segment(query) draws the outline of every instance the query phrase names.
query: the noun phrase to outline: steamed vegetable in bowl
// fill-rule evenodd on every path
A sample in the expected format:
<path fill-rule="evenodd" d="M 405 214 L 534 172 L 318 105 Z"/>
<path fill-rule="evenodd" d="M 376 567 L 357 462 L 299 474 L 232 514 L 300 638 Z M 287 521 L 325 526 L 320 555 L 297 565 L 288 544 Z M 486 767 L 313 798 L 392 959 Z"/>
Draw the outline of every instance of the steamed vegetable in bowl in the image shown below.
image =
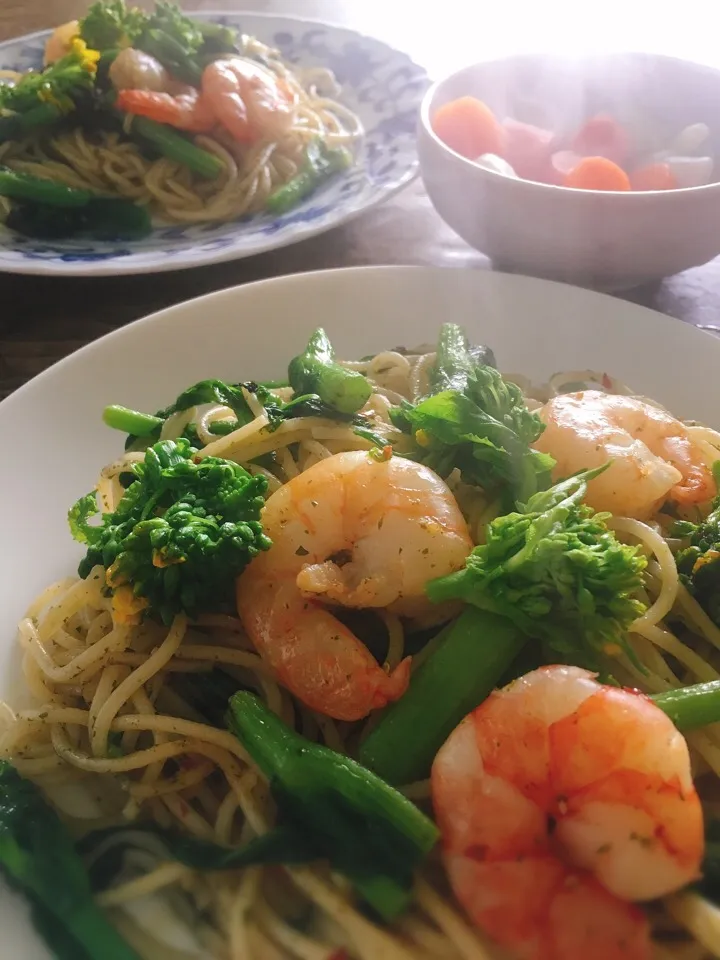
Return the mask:
<path fill-rule="evenodd" d="M 46 43 L 44 68 L 25 72 L 4 71 L 0 91 L 0 202 L 6 225 L 28 235 L 49 238 L 84 235 L 100 239 L 136 239 L 148 234 L 153 223 L 178 224 L 231 221 L 256 213 L 282 214 L 296 206 L 331 177 L 347 169 L 354 162 L 352 148 L 363 132 L 358 117 L 333 98 L 341 91 L 329 69 L 302 70 L 284 63 L 277 50 L 221 24 L 190 19 L 171 3 L 160 0 L 151 14 L 126 5 L 123 0 L 96 0 L 82 19 L 57 27 Z"/>
<path fill-rule="evenodd" d="M 621 191 L 649 191 L 701 186 L 712 182 L 714 159 L 707 154 L 708 127 L 701 123 L 691 124 L 678 133 L 671 142 L 656 142 L 651 149 L 645 144 L 640 145 L 635 131 L 607 113 L 592 116 L 572 131 L 555 131 L 508 116 L 500 121 L 485 103 L 472 96 L 463 96 L 439 106 L 432 116 L 432 130 L 447 146 L 484 168 L 503 175 L 554 185 L 586 190 Z"/>
<path fill-rule="evenodd" d="M 354 361 L 339 356 L 324 331 L 316 330 L 279 381 L 198 381 L 156 413 L 109 406 L 103 420 L 125 436 L 125 449 L 100 474 L 94 490 L 69 507 L 70 533 L 86 547 L 77 575 L 48 587 L 18 627 L 32 708 L 6 711 L 0 738 L 0 868 L 32 902 L 37 927 L 58 956 L 151 958 L 163 956 L 484 959 L 500 948 L 510 957 L 619 960 L 720 954 L 709 928 L 717 867 L 713 822 L 720 703 L 714 602 L 720 434 L 686 423 L 604 374 L 570 371 L 539 387 L 500 372 L 493 354 L 448 322 L 432 347 L 388 350 Z M 67 877 L 62 898 L 52 896 L 58 869 Z"/>

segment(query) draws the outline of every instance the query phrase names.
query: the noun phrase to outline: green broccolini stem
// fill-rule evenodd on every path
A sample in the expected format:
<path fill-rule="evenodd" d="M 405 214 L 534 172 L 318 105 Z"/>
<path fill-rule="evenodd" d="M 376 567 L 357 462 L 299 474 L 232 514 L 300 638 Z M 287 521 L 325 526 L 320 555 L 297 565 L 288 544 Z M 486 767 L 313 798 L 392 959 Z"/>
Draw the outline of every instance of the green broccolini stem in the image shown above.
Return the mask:
<path fill-rule="evenodd" d="M 349 802 L 361 809 L 368 818 L 380 814 L 416 845 L 427 852 L 433 847 L 437 839 L 437 828 L 417 807 L 385 782 L 356 762 L 319 745 L 309 743 L 289 728 L 253 694 L 239 690 L 230 700 L 230 728 L 269 779 L 276 777 L 295 788 L 310 795 L 324 786 L 333 788 Z M 315 764 L 307 763 L 312 758 Z"/>
<path fill-rule="evenodd" d="M 94 902 L 90 901 L 83 909 L 71 912 L 66 918 L 67 927 L 79 944 L 83 945 L 90 960 L 139 960 L 138 956 L 128 943 L 123 940 L 121 936 L 102 911 Z"/>
<path fill-rule="evenodd" d="M 30 131 L 45 126 L 50 126 L 62 117 L 62 110 L 54 104 L 44 103 L 25 112 L 6 116 L 0 118 L 0 142 L 16 139 Z"/>
<path fill-rule="evenodd" d="M 144 436 L 151 433 L 162 425 L 164 421 L 159 417 L 130 409 L 120 405 L 109 405 L 104 409 L 102 417 L 105 424 L 114 429 L 137 436 Z"/>
<path fill-rule="evenodd" d="M 293 359 L 288 367 L 288 379 L 296 395 L 318 394 L 321 400 L 330 407 L 345 414 L 353 414 L 362 408 L 372 393 L 371 383 L 361 373 L 347 369 L 334 362 L 334 350 L 324 330 L 318 329 L 312 335 L 304 352 Z"/>
<path fill-rule="evenodd" d="M 320 185 L 336 173 L 348 168 L 352 165 L 352 154 L 345 148 L 330 149 L 319 143 L 313 142 L 306 147 L 305 160 L 302 169 L 294 178 L 271 194 L 266 201 L 266 209 L 270 212 L 276 214 L 286 213 L 315 191 Z"/>
<path fill-rule="evenodd" d="M 98 194 L 88 190 L 68 187 L 63 184 L 11 170 L 5 167 L 0 167 L 0 195 L 19 200 L 32 201 L 58 207 L 72 208 L 85 206 L 92 200 L 98 197 Z"/>
<path fill-rule="evenodd" d="M 413 871 L 438 840 L 438 829 L 414 804 L 361 765 L 323 746 L 310 743 L 290 729 L 253 694 L 238 692 L 231 698 L 227 724 L 268 779 L 281 816 L 306 834 L 313 844 L 319 857 L 328 859 L 334 868 L 348 877 L 368 903 L 387 921 L 407 907 L 411 897 Z"/>
<path fill-rule="evenodd" d="M 190 54 L 180 42 L 161 29 L 151 29 L 143 33 L 139 42 L 140 49 L 152 56 L 162 64 L 174 77 L 183 82 L 199 88 L 202 80 L 202 67 Z"/>
<path fill-rule="evenodd" d="M 468 607 L 447 631 L 443 641 L 417 670 L 405 695 L 385 710 L 381 719 L 360 747 L 360 761 L 390 783 L 402 785 L 427 777 L 435 755 L 462 717 L 471 711 L 489 695 L 528 639 L 507 619 Z"/>
<path fill-rule="evenodd" d="M 223 171 L 223 164 L 219 157 L 197 146 L 168 126 L 144 117 L 134 115 L 130 123 L 130 132 L 152 143 L 164 155 L 186 166 L 194 172 L 207 179 L 214 179 Z"/>
<path fill-rule="evenodd" d="M 681 732 L 689 731 L 720 721 L 720 680 L 690 686 L 653 695 L 651 698 L 657 706 L 665 712 Z"/>

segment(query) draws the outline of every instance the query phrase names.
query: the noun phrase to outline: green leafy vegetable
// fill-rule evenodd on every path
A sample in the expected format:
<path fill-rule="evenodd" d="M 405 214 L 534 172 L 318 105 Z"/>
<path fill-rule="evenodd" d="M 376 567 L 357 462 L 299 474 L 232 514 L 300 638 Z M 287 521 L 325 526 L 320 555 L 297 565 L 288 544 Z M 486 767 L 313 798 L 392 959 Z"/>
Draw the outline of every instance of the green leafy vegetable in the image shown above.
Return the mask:
<path fill-rule="evenodd" d="M 475 377 L 478 366 L 488 366 L 496 368 L 494 353 L 487 347 L 471 347 L 465 332 L 457 324 L 445 323 L 441 328 L 438 340 L 435 364 L 430 372 L 431 393 L 437 393 L 447 390 L 453 390 L 463 393 L 467 392 L 471 379 Z"/>
<path fill-rule="evenodd" d="M 415 442 L 415 457 L 445 478 L 454 468 L 458 468 L 465 482 L 479 485 L 492 494 L 500 494 L 507 505 L 514 500 L 526 499 L 547 486 L 554 461 L 551 457 L 533 450 L 514 428 L 484 409 L 472 398 L 456 391 L 445 391 L 428 398 L 416 405 L 404 404 L 392 415 L 396 425 L 408 428 Z"/>
<path fill-rule="evenodd" d="M 127 131 L 141 140 L 151 143 L 165 156 L 182 164 L 205 179 L 215 179 L 224 169 L 222 161 L 215 155 L 199 147 L 184 135 L 163 124 L 141 116 L 132 116 L 128 124 Z"/>
<path fill-rule="evenodd" d="M 361 762 L 391 783 L 405 785 L 428 776 L 433 757 L 460 721 L 491 693 L 525 645 L 527 638 L 511 623 L 498 616 L 468 607 L 452 624 L 445 628 L 434 647 L 434 652 L 418 667 L 404 696 L 384 711 L 380 720 L 361 745 L 359 757 Z"/>
<path fill-rule="evenodd" d="M 330 148 L 322 140 L 311 140 L 305 148 L 305 156 L 298 174 L 268 197 L 266 204 L 267 210 L 275 214 L 284 214 L 299 204 L 335 174 L 349 168 L 353 161 L 352 154 L 345 148 Z"/>
<path fill-rule="evenodd" d="M 99 51 L 130 46 L 146 25 L 147 16 L 140 8 L 127 6 L 122 0 L 98 0 L 90 5 L 85 16 L 80 22 L 80 36 L 91 47 Z"/>
<path fill-rule="evenodd" d="M 549 485 L 554 459 L 530 448 L 545 428 L 539 417 L 529 411 L 519 387 L 503 378 L 499 372 L 485 361 L 494 358 L 482 349 L 472 351 L 461 329 L 453 324 L 444 324 L 440 333 L 436 364 L 430 374 L 431 395 L 416 404 L 404 403 L 392 411 L 393 422 L 411 435 L 415 444 L 414 458 L 428 465 L 442 476 L 446 476 L 455 468 L 459 469 L 465 482 L 480 485 L 490 493 L 501 496 L 507 509 L 516 501 L 524 501 Z"/>
<path fill-rule="evenodd" d="M 136 46 L 159 61 L 178 80 L 196 87 L 200 87 L 202 80 L 203 67 L 194 55 L 197 48 L 193 45 L 190 49 L 183 43 L 162 29 L 147 27 L 136 42 Z"/>
<path fill-rule="evenodd" d="M 124 198 L 104 197 L 93 197 L 81 206 L 62 206 L 50 203 L 24 201 L 13 204 L 6 221 L 7 226 L 26 236 L 54 239 L 82 236 L 109 241 L 128 241 L 144 238 L 151 232 L 152 224 L 147 208 Z M 38 181 L 53 187 L 62 186 L 48 181 Z M 5 189 L 0 181 L 0 194 Z"/>
<path fill-rule="evenodd" d="M 21 172 L 15 171 L 5 167 L 0 167 L 0 195 L 14 199 L 31 201 L 57 207 L 70 208 L 76 208 L 85 207 L 92 200 L 97 198 L 97 194 L 85 189 L 72 188 L 60 183 Z"/>
<path fill-rule="evenodd" d="M 526 505 L 518 505 L 518 511 L 493 520 L 487 527 L 487 542 L 472 551 L 463 570 L 427 584 L 427 594 L 435 603 L 456 598 L 509 619 L 528 636 L 543 641 L 551 655 L 594 668 L 599 667 L 598 655 L 618 646 L 632 656 L 625 637 L 626 629 L 645 609 L 635 595 L 641 589 L 646 561 L 638 548 L 620 543 L 606 524 L 609 514 L 596 513 L 583 502 L 588 482 L 612 464 L 581 473 L 533 496 Z"/>
<path fill-rule="evenodd" d="M 203 34 L 194 20 L 184 15 L 178 6 L 165 0 L 157 0 L 154 11 L 148 18 L 133 45 L 154 57 L 177 79 L 197 87 L 201 86 L 202 66 L 197 55 L 204 42 Z"/>
<path fill-rule="evenodd" d="M 92 5 L 80 25 L 82 38 L 91 46 L 102 52 L 131 45 L 155 57 L 177 79 L 199 86 L 204 62 L 208 56 L 234 51 L 235 34 L 230 28 L 200 23 L 186 16 L 178 6 L 165 0 L 157 0 L 154 11 L 148 14 L 137 8 L 126 5 L 122 0 L 101 0 Z"/>
<path fill-rule="evenodd" d="M 715 624 L 720 625 L 720 494 L 713 502 L 711 511 L 705 520 L 696 524 L 688 521 L 679 521 L 674 524 L 673 535 L 686 538 L 688 543 L 676 556 L 677 567 L 682 581 Z M 720 461 L 716 461 L 713 471 L 720 490 Z"/>
<path fill-rule="evenodd" d="M 446 631 L 440 644 L 417 671 L 402 699 L 388 707 L 361 747 L 360 760 L 392 783 L 406 783 L 427 776 L 433 757 L 455 725 L 493 689 L 528 640 L 541 642 L 547 659 L 597 669 L 604 655 L 622 650 L 635 659 L 625 637 L 628 627 L 646 608 L 635 596 L 641 587 L 646 561 L 636 548 L 619 543 L 606 524 L 607 515 L 597 514 L 582 503 L 588 482 L 606 467 L 577 475 L 532 498 L 513 513 L 497 518 L 487 526 L 487 543 L 472 550 L 464 570 L 430 582 L 425 589 L 431 601 L 463 600 L 470 608 Z"/>
<path fill-rule="evenodd" d="M 98 53 L 87 49 L 79 40 L 68 54 L 41 71 L 30 71 L 24 74 L 14 86 L 8 84 L 0 85 L 0 108 L 19 114 L 24 114 L 48 103 L 62 113 L 67 113 L 73 110 L 75 97 L 92 88 L 94 84 Z M 48 114 L 51 120 L 56 118 Z"/>
<path fill-rule="evenodd" d="M 699 728 L 720 720 L 720 681 L 711 681 L 655 694 L 651 698 L 670 718 L 679 730 L 683 732 Z"/>
<path fill-rule="evenodd" d="M 180 697 L 184 700 L 210 724 L 220 729 L 226 729 L 227 704 L 234 693 L 244 688 L 240 682 L 221 668 L 216 667 L 212 670 L 189 674 L 179 674 L 173 678 L 173 687 Z"/>
<path fill-rule="evenodd" d="M 46 802 L 37 787 L 21 777 L 9 763 L 0 760 L 0 869 L 12 886 L 24 893 L 31 902 L 38 929 L 58 956 L 66 960 L 138 960 L 136 954 L 123 940 L 95 904 L 88 877 L 71 839 L 57 815 Z"/>
<path fill-rule="evenodd" d="M 204 38 L 203 33 L 196 21 L 186 16 L 177 5 L 166 0 L 156 0 L 155 7 L 146 24 L 146 30 L 153 30 L 162 31 L 165 35 L 178 43 L 188 54 L 197 51 L 203 43 Z"/>
<path fill-rule="evenodd" d="M 203 59 L 211 58 L 219 54 L 240 53 L 238 46 L 238 32 L 233 28 L 219 23 L 196 20 L 196 25 L 202 36 L 203 42 L 199 52 Z"/>
<path fill-rule="evenodd" d="M 10 113 L 0 117 L 0 143 L 11 140 L 18 139 L 31 134 L 43 127 L 50 127 L 64 116 L 62 108 L 54 103 L 39 103 L 22 113 Z"/>
<path fill-rule="evenodd" d="M 130 409 L 120 405 L 110 405 L 103 410 L 103 421 L 110 427 L 133 435 L 142 436 L 149 435 L 161 429 L 164 421 L 161 417 L 155 416 Z"/>
<path fill-rule="evenodd" d="M 135 623 L 143 612 L 169 623 L 182 611 L 193 617 L 204 611 L 229 607 L 233 603 L 235 578 L 258 552 L 271 546 L 258 519 L 267 482 L 263 476 L 252 477 L 236 463 L 209 456 L 196 463 L 193 458 L 197 451 L 183 438 L 176 441 L 161 441 L 148 449 L 143 461 L 132 466 L 136 480 L 128 487 L 115 512 L 104 514 L 100 525 L 88 523 L 97 510 L 94 493 L 78 500 L 67 516 L 73 537 L 89 547 L 78 574 L 85 578 L 98 563 L 105 568 L 107 585 L 112 591 L 116 619 Z"/>
<path fill-rule="evenodd" d="M 149 443 L 159 438 L 163 423 L 174 413 L 207 403 L 218 403 L 230 407 L 236 415 L 236 420 L 219 421 L 211 426 L 211 432 L 224 435 L 252 421 L 253 415 L 243 395 L 243 389 L 257 396 L 264 407 L 268 418 L 268 430 L 275 430 L 287 419 L 297 417 L 315 417 L 332 419 L 350 423 L 356 428 L 355 432 L 381 447 L 385 443 L 384 439 L 371 430 L 371 420 L 361 414 L 346 414 L 330 407 L 316 394 L 306 394 L 294 397 L 286 402 L 279 400 L 265 385 L 252 382 L 230 384 L 220 380 L 208 379 L 197 383 L 182 392 L 172 404 L 152 415 L 115 405 L 108 406 L 103 413 L 103 418 L 108 426 L 129 433 L 125 447 L 133 445 L 141 437 Z"/>
<path fill-rule="evenodd" d="M 291 360 L 288 370 L 288 378 L 296 395 L 317 394 L 323 403 L 333 410 L 346 414 L 354 414 L 364 406 L 372 392 L 372 385 L 363 375 L 356 371 L 349 370 L 336 363 L 334 351 L 325 331 L 319 328 L 312 335 L 304 352 Z"/>
<path fill-rule="evenodd" d="M 164 422 L 175 413 L 187 410 L 194 406 L 213 403 L 222 404 L 231 408 L 235 414 L 236 420 L 233 429 L 252 421 L 253 416 L 242 392 L 243 384 L 231 384 L 215 379 L 207 379 L 194 384 L 182 392 L 172 404 L 153 415 L 115 405 L 105 408 L 103 418 L 108 426 L 129 433 L 125 447 L 132 446 L 140 436 L 150 443 L 158 439 Z"/>
<path fill-rule="evenodd" d="M 311 840 L 318 858 L 327 859 L 332 866 L 350 879 L 362 897 L 386 920 L 390 920 L 406 908 L 410 900 L 413 872 L 437 842 L 437 828 L 417 807 L 377 777 L 353 761 L 322 746 L 310 743 L 291 730 L 251 693 L 239 692 L 231 698 L 227 724 L 268 779 L 283 822 L 293 827 Z"/>

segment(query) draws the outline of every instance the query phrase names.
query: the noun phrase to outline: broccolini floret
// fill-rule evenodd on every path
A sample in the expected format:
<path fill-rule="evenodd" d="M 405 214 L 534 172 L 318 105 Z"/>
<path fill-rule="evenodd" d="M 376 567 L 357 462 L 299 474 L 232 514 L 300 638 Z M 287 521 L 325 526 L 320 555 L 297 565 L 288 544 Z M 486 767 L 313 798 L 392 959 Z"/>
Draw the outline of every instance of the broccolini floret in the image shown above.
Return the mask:
<path fill-rule="evenodd" d="M 78 571 L 85 578 L 97 564 L 105 568 L 106 585 L 112 592 L 115 617 L 122 622 L 136 623 L 144 614 L 169 623 L 180 612 L 194 618 L 202 612 L 232 607 L 235 579 L 255 554 L 271 546 L 259 519 L 267 482 L 263 476 L 252 476 L 236 463 L 211 456 L 195 461 L 196 451 L 185 438 L 158 442 L 148 449 L 143 461 L 132 466 L 136 480 L 128 487 L 114 512 L 104 514 L 99 525 L 90 524 L 88 519 L 99 511 L 94 492 L 79 500 L 69 512 L 69 522 L 74 538 L 89 545 Z"/>
<path fill-rule="evenodd" d="M 75 105 L 75 98 L 91 89 L 94 85 L 99 55 L 96 49 L 91 49 L 81 40 L 76 38 L 69 53 L 43 70 L 26 72 L 14 85 L 0 85 L 0 108 L 15 114 L 25 114 L 40 107 L 55 107 L 58 115 L 72 111 Z"/>
<path fill-rule="evenodd" d="M 608 514 L 596 513 L 583 502 L 589 480 L 612 465 L 608 464 L 570 478 L 518 505 L 518 511 L 494 519 L 486 528 L 486 543 L 475 548 L 467 559 L 465 569 L 427 584 L 427 594 L 435 603 L 454 598 L 507 618 L 528 636 L 544 642 L 550 658 L 555 657 L 590 668 L 599 668 L 599 655 L 620 649 L 633 656 L 626 639 L 627 628 L 645 609 L 636 595 L 642 586 L 646 560 L 637 547 L 620 543 L 607 525 Z"/>
<path fill-rule="evenodd" d="M 147 22 L 147 15 L 137 7 L 128 7 L 123 0 L 98 0 L 91 4 L 85 16 L 80 22 L 80 36 L 90 46 L 101 51 L 128 46 L 135 40 Z"/>

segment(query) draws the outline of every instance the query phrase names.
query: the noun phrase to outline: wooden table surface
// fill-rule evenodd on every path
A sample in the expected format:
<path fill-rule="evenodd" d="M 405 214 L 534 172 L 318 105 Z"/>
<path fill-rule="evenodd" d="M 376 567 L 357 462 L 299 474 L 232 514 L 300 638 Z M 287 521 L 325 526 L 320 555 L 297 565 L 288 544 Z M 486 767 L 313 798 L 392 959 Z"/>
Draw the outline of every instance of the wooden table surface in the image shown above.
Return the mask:
<path fill-rule="evenodd" d="M 374 264 L 412 264 L 487 269 L 486 258 L 467 247 L 436 215 L 418 180 L 386 204 L 329 233 L 282 250 L 212 267 L 140 277 L 52 278 L 0 275 L 0 398 L 69 352 L 125 323 L 173 303 L 225 287 L 282 274 L 326 268 Z M 265 10 L 344 23 L 403 48 L 435 76 L 483 56 L 531 49 L 560 50 L 646 49 L 720 64 L 720 52 L 716 52 L 713 31 L 702 29 L 705 0 L 685 0 L 682 17 L 665 18 L 656 3 L 643 0 L 607 0 L 590 25 L 586 5 L 558 0 L 521 0 L 505 5 L 446 0 L 429 6 L 406 0 L 187 0 L 187 9 Z M 633 291 L 627 297 L 697 325 L 720 325 L 720 260 L 669 279 L 651 288 Z M 87 6 L 85 0 L 0 0 L 0 40 L 54 25 L 80 15 Z"/>

